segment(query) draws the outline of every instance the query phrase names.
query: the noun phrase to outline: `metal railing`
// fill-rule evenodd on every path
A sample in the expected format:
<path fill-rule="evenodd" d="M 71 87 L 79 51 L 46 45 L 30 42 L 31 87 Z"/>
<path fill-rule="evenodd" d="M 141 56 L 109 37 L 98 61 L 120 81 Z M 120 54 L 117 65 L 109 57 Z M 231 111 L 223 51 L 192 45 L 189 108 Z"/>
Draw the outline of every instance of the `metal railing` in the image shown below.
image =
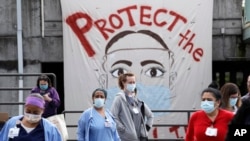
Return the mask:
<path fill-rule="evenodd" d="M 24 74 L 16 73 L 0 73 L 0 77 L 28 77 L 37 76 L 37 77 L 41 75 L 42 74 L 46 74 L 48 76 L 52 76 L 53 80 L 52 79 L 53 85 L 52 83 L 53 87 L 57 88 L 55 87 L 57 87 L 56 79 L 56 75 L 53 73 L 22 73 Z M 0 91 L 12 91 L 17 90 L 15 91 L 26 90 L 30 90 L 34 87 L 25 87 L 21 88 L 17 87 L 0 87 Z M 0 105 L 24 105 L 24 102 L 0 102 Z"/>
<path fill-rule="evenodd" d="M 187 119 L 186 123 L 188 123 L 188 122 L 190 118 L 192 113 L 196 111 L 197 110 L 152 110 L 153 113 L 163 112 L 166 113 L 186 113 L 187 115 Z M 153 127 L 187 127 L 187 124 L 157 124 L 153 124 Z M 149 141 L 184 141 L 184 139 L 183 138 L 171 139 L 156 139 L 150 138 Z M 66 116 L 66 114 L 79 114 L 83 112 L 84 111 L 63 111 L 64 116 Z M 77 128 L 77 125 L 73 124 L 66 124 L 67 128 Z M 75 139 L 68 139 L 70 140 L 66 140 L 69 141 L 78 141 Z"/>

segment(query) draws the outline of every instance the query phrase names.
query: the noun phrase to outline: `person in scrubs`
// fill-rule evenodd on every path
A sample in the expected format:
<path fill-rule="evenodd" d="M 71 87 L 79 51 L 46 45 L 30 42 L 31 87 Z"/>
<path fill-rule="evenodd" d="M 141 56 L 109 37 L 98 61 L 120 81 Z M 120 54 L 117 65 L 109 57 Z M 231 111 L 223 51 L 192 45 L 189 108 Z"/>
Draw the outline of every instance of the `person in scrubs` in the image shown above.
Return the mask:
<path fill-rule="evenodd" d="M 95 90 L 94 91 L 92 95 L 93 105 L 93 106 L 84 111 L 80 117 L 79 122 L 78 120 L 77 139 L 79 141 L 120 141 L 120 138 L 116 129 L 116 124 L 113 116 L 110 111 L 108 111 L 105 107 L 105 103 L 107 96 L 107 91 L 103 89 L 99 88 Z"/>
<path fill-rule="evenodd" d="M 62 141 L 62 138 L 58 130 L 55 125 L 50 122 L 42 117 L 43 112 L 45 103 L 44 99 L 40 94 L 36 93 L 37 94 L 30 94 L 26 99 L 24 111 L 24 115 L 15 116 L 9 119 L 5 124 L 3 128 L 0 133 L 0 140 L 3 141 Z"/>

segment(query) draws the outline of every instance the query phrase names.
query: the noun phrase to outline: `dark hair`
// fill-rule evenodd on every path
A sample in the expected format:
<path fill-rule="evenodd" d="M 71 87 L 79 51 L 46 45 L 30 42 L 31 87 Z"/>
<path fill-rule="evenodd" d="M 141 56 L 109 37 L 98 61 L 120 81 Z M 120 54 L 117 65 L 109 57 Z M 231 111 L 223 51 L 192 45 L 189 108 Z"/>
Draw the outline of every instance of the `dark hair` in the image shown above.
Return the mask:
<path fill-rule="evenodd" d="M 48 82 L 48 86 L 51 87 L 52 87 L 52 84 L 50 79 L 47 75 L 43 74 L 39 76 L 37 80 L 37 87 L 39 87 L 39 82 L 42 80 Z"/>
<path fill-rule="evenodd" d="M 221 96 L 220 91 L 214 88 L 209 87 L 207 88 L 202 91 L 201 95 L 202 97 L 204 93 L 207 92 L 212 93 L 213 97 L 217 100 L 215 101 L 221 100 Z"/>
<path fill-rule="evenodd" d="M 105 98 L 107 98 L 107 91 L 106 90 L 101 88 L 98 88 L 94 90 L 92 94 L 92 99 L 94 97 L 96 92 L 98 91 L 102 91 L 104 94 Z"/>
<path fill-rule="evenodd" d="M 135 34 L 142 34 L 148 36 L 149 36 L 158 42 L 162 45 L 163 49 L 166 49 L 167 50 L 171 60 L 170 66 L 172 66 L 174 63 L 174 55 L 173 53 L 169 48 L 165 42 L 158 34 L 153 32 L 149 30 L 142 30 L 136 31 L 126 30 L 124 31 L 123 31 L 115 35 L 107 44 L 105 48 L 105 55 L 107 55 L 109 50 L 112 46 L 114 44 L 119 40 L 124 37 L 128 35 Z M 103 66 L 103 67 L 105 71 L 104 63 Z"/>
<path fill-rule="evenodd" d="M 227 108 L 229 105 L 229 99 L 231 95 L 238 93 L 239 98 L 238 99 L 236 105 L 238 108 L 241 104 L 241 102 L 240 97 L 241 99 L 240 95 L 241 97 L 240 91 L 237 85 L 233 83 L 228 83 L 230 82 L 226 83 L 222 86 L 220 90 L 222 97 L 222 103 L 221 107 L 223 108 Z"/>
<path fill-rule="evenodd" d="M 119 75 L 118 82 L 119 87 L 122 89 L 124 89 L 124 87 L 123 83 L 127 81 L 127 77 L 136 76 L 132 73 L 126 73 Z"/>
<path fill-rule="evenodd" d="M 221 89 L 220 88 L 219 84 L 215 81 L 213 81 L 207 86 L 209 87 L 217 89 Z"/>

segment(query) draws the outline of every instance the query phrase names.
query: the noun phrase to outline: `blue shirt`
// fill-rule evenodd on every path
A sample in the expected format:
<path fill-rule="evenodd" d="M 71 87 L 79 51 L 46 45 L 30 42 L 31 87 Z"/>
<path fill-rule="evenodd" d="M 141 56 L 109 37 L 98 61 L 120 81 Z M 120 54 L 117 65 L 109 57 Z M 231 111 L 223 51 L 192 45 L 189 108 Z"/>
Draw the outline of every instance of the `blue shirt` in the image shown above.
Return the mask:
<path fill-rule="evenodd" d="M 116 124 L 111 113 L 106 110 L 105 113 L 106 118 L 102 117 L 94 108 L 90 108 L 83 112 L 78 122 L 77 139 L 79 141 L 120 141 L 120 139 L 118 133 L 116 129 Z"/>
<path fill-rule="evenodd" d="M 46 119 L 42 118 L 40 124 L 42 121 L 42 127 L 41 125 L 38 129 L 40 130 L 35 130 L 35 132 L 41 132 L 41 128 L 43 128 L 43 134 L 44 140 L 42 141 L 62 141 L 62 138 L 60 134 L 58 128 L 57 130 L 56 126 L 51 123 Z M 4 126 L 0 132 L 0 141 L 9 141 L 9 139 L 8 134 L 10 129 L 16 127 L 19 120 L 19 123 L 21 118 L 22 120 L 23 116 L 24 115 L 19 115 L 21 116 L 17 116 L 13 117 L 6 122 Z M 38 133 L 38 136 L 37 134 L 36 138 L 40 135 L 42 134 Z M 23 136 L 23 133 L 22 132 L 19 136 L 22 134 Z M 24 141 L 28 141 L 26 140 L 21 140 Z M 37 141 L 39 140 L 34 140 Z M 32 141 L 34 141 L 33 139 Z"/>

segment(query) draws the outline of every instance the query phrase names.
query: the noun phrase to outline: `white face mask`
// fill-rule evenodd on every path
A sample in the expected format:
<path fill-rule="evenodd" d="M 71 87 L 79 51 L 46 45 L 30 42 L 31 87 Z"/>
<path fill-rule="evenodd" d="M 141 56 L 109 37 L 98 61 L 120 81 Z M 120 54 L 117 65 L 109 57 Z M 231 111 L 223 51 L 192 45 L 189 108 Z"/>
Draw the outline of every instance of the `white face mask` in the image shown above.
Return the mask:
<path fill-rule="evenodd" d="M 42 116 L 39 114 L 40 115 L 30 114 L 25 112 L 24 114 L 26 118 L 29 123 L 36 123 L 40 121 Z"/>

